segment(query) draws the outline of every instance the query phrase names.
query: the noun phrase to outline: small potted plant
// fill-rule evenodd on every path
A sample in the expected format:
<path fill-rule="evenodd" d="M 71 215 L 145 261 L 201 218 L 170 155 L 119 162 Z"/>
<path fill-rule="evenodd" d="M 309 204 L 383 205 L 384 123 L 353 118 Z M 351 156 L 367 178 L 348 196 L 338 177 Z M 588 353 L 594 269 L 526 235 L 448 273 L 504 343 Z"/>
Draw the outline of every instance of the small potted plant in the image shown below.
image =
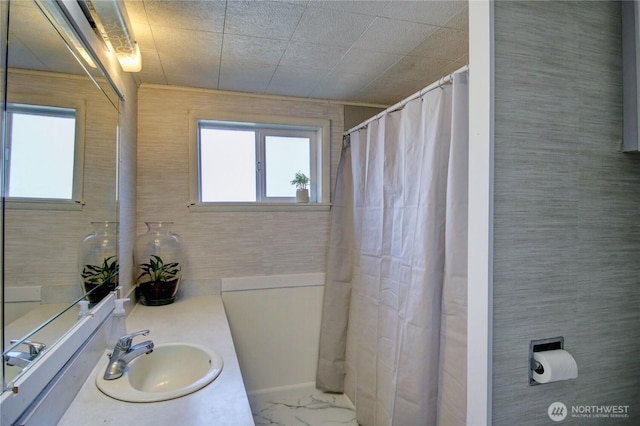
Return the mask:
<path fill-rule="evenodd" d="M 143 305 L 152 306 L 157 306 L 169 304 L 174 302 L 180 279 L 181 265 L 177 262 L 165 263 L 159 255 L 151 255 L 147 263 L 142 263 L 137 266 L 141 272 L 137 279 L 137 290 L 140 301 Z"/>
<path fill-rule="evenodd" d="M 118 260 L 116 256 L 111 256 L 104 259 L 101 265 L 97 265 L 85 264 L 82 269 L 81 274 L 83 282 L 85 293 L 90 293 L 86 296 L 92 306 L 100 301 L 118 286 Z"/>
<path fill-rule="evenodd" d="M 296 201 L 299 203 L 309 203 L 309 192 L 307 186 L 311 180 L 301 171 L 299 171 L 295 174 L 295 178 L 289 183 L 296 186 Z"/>

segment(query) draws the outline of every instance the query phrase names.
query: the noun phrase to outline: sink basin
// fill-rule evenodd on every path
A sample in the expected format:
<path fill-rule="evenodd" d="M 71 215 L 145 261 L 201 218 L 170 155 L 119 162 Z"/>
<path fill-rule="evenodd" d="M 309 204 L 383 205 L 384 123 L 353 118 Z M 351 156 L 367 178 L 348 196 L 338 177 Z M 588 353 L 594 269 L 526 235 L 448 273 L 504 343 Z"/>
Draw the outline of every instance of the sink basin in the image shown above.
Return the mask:
<path fill-rule="evenodd" d="M 221 357 L 216 351 L 205 349 L 200 346 L 182 343 L 156 345 L 152 353 L 139 356 L 128 364 L 122 377 L 114 380 L 104 380 L 103 376 L 107 363 L 98 372 L 96 378 L 96 385 L 105 394 L 115 399 L 130 402 L 157 402 L 177 398 L 194 392 L 204 387 L 217 378 L 223 368 L 223 361 Z"/>

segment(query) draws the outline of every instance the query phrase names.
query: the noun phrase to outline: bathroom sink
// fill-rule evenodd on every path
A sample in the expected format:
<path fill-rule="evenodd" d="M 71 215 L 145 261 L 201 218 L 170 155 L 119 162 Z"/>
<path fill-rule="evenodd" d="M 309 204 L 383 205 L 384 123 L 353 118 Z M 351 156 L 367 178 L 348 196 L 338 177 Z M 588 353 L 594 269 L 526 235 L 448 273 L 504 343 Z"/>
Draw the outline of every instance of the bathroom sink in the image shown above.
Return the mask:
<path fill-rule="evenodd" d="M 136 358 L 128 364 L 122 377 L 114 380 L 104 380 L 103 376 L 107 363 L 98 372 L 96 378 L 96 385 L 105 394 L 115 399 L 130 402 L 157 402 L 181 397 L 194 392 L 204 387 L 217 378 L 223 368 L 223 361 L 221 357 L 216 351 L 205 349 L 200 346 L 182 343 L 156 345 L 153 352 Z"/>

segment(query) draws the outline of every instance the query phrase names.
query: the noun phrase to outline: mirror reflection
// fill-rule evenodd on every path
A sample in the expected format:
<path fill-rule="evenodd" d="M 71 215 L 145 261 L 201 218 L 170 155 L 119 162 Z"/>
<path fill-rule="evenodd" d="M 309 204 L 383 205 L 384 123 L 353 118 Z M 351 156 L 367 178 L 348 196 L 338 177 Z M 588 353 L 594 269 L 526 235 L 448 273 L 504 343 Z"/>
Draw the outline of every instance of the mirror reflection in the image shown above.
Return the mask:
<path fill-rule="evenodd" d="M 33 365 L 43 344 L 50 348 L 78 319 L 78 309 L 70 307 L 90 290 L 89 302 L 96 303 L 117 285 L 117 138 L 118 110 L 104 92 L 110 92 L 104 80 L 99 89 L 69 50 L 58 33 L 33 1 L 10 1 L 7 74 L 4 180 L 4 252 L 2 352 L 12 360 L 4 363 L 4 383 L 8 383 L 26 366 Z M 47 325 L 26 339 L 31 343 L 13 344 L 13 340 L 20 340 L 43 324 Z M 95 287 L 105 281 L 109 288 Z M 27 353 L 34 361 L 24 361 Z"/>

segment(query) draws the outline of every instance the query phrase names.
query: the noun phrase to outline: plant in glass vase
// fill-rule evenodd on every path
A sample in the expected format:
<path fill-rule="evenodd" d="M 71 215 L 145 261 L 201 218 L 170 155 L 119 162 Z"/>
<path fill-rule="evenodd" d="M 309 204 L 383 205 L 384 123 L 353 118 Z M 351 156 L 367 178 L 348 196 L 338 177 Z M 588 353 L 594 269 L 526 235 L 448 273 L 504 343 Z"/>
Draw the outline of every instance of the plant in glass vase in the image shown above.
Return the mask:
<path fill-rule="evenodd" d="M 180 264 L 176 262 L 165 263 L 159 255 L 151 255 L 148 262 L 139 264 L 138 267 L 141 272 L 137 279 L 138 283 L 138 288 L 143 304 L 150 305 L 154 305 L 171 303 L 175 295 L 175 291 L 179 280 L 179 274 L 181 270 Z"/>
<path fill-rule="evenodd" d="M 136 275 L 136 294 L 141 304 L 149 306 L 159 306 L 174 303 L 182 275 L 184 271 L 184 260 L 182 249 L 181 238 L 170 230 L 174 222 L 145 222 L 148 231 L 137 238 L 134 256 L 137 270 Z"/>
<path fill-rule="evenodd" d="M 119 270 L 118 265 L 118 258 L 115 256 L 111 256 L 104 259 L 101 265 L 97 265 L 85 264 L 82 269 L 81 274 L 85 291 L 88 293 L 87 298 L 91 304 L 95 304 L 101 300 L 118 286 L 118 274 Z M 96 289 L 97 286 L 101 288 Z"/>

